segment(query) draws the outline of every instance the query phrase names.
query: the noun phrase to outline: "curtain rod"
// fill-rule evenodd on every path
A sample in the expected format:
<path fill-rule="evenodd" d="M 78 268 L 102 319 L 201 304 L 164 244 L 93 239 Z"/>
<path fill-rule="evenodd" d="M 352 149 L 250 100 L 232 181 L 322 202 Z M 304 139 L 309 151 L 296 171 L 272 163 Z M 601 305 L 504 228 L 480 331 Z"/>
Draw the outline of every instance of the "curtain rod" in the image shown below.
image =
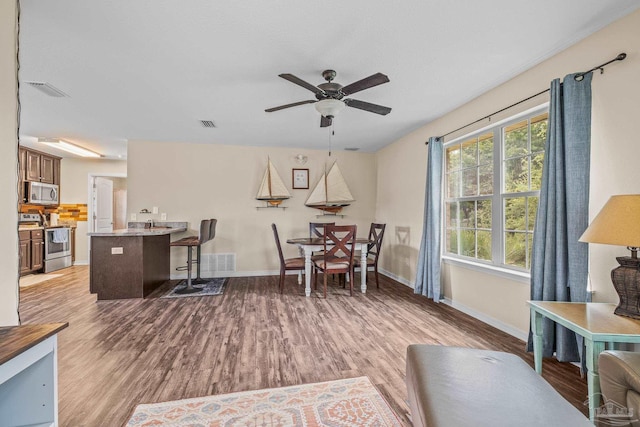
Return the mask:
<path fill-rule="evenodd" d="M 492 113 L 449 132 L 438 137 L 439 140 L 458 131 L 489 118 L 513 107 L 530 100 L 551 90 L 549 88 L 528 97 Z M 584 72 L 578 73 L 573 77 L 577 81 L 581 81 L 586 74 L 599 69 L 602 75 L 604 72 L 604 67 L 614 62 L 623 60 L 627 57 L 626 53 L 621 53 L 613 59 Z M 428 145 L 428 141 L 426 141 L 424 145 Z"/>

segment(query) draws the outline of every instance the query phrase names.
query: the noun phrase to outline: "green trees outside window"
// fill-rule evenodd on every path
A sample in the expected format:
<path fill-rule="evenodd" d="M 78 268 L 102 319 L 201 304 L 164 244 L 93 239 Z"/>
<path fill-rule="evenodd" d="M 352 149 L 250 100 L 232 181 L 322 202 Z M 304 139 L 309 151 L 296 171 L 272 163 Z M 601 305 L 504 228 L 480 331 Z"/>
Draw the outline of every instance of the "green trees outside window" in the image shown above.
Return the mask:
<path fill-rule="evenodd" d="M 445 251 L 450 254 L 473 258 L 499 265 L 511 266 L 520 269 L 529 269 L 532 240 L 541 180 L 548 118 L 547 113 L 538 113 L 462 139 L 447 146 L 445 158 L 446 183 L 445 196 Z"/>

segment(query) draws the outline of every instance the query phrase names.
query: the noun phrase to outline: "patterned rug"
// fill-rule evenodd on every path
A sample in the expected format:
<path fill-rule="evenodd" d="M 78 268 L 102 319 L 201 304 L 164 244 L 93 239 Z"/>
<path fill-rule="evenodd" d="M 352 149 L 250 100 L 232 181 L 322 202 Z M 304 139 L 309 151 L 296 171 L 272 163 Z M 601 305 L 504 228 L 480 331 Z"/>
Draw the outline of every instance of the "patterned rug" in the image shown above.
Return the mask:
<path fill-rule="evenodd" d="M 235 393 L 154 404 L 142 404 L 137 406 L 126 426 L 136 426 L 247 427 L 317 427 L 321 426 L 342 427 L 371 426 L 381 427 L 401 425 L 395 414 L 366 376 L 356 378 L 319 383 Z"/>
<path fill-rule="evenodd" d="M 192 297 L 205 296 L 218 295 L 222 294 L 227 280 L 227 278 L 211 278 L 205 283 L 199 284 L 195 284 L 192 286 L 203 290 L 201 292 L 186 294 L 181 294 L 175 292 L 178 290 L 186 288 L 186 280 L 180 281 L 177 285 L 160 298 L 173 298 Z"/>

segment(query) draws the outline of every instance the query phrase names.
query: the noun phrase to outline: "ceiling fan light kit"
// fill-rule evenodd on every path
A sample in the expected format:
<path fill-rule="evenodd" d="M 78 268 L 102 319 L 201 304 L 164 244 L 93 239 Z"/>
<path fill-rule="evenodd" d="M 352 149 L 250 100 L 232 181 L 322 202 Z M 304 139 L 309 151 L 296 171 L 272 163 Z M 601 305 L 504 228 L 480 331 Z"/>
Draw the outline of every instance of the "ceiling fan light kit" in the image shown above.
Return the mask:
<path fill-rule="evenodd" d="M 333 118 L 345 107 L 345 103 L 337 99 L 324 99 L 317 102 L 315 106 L 316 110 L 323 116 L 329 118 Z"/>
<path fill-rule="evenodd" d="M 322 75 L 326 82 L 315 86 L 291 74 L 285 73 L 278 76 L 300 86 L 314 93 L 317 100 L 306 100 L 270 108 L 265 110 L 265 112 L 273 112 L 288 108 L 311 103 L 316 103 L 316 109 L 321 115 L 320 127 L 325 127 L 330 126 L 335 115 L 346 106 L 382 115 L 385 115 L 391 112 L 391 108 L 354 99 L 342 99 L 352 94 L 381 84 L 389 82 L 389 78 L 380 72 L 345 86 L 343 86 L 333 81 L 337 74 L 335 70 L 324 70 Z"/>

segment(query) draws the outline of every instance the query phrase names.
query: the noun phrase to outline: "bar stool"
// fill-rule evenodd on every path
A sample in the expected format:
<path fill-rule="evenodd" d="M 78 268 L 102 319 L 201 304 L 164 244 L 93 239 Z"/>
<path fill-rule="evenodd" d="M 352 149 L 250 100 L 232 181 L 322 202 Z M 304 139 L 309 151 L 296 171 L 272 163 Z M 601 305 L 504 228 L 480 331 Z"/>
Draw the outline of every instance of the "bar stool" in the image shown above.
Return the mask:
<path fill-rule="evenodd" d="M 216 220 L 207 219 L 201 221 L 200 226 L 199 235 L 186 237 L 170 243 L 170 247 L 187 247 L 187 265 L 177 267 L 176 270 L 181 271 L 187 271 L 186 287 L 175 291 L 177 294 L 188 294 L 202 292 L 202 288 L 197 288 L 193 286 L 192 277 L 191 279 L 193 262 L 192 251 L 193 247 L 197 247 L 197 255 L 198 259 L 194 262 L 198 262 L 198 279 L 200 275 L 200 249 L 201 245 L 210 239 L 211 229 L 211 225 L 212 221 L 218 222 Z M 215 234 L 215 223 L 214 225 L 214 236 Z"/>
<path fill-rule="evenodd" d="M 201 284 L 206 283 L 211 279 L 201 278 L 201 245 L 208 241 L 213 239 L 215 236 L 215 232 L 217 221 L 217 219 L 210 219 L 210 225 L 207 236 L 197 247 L 196 260 L 194 261 L 197 266 L 197 277 L 191 280 L 193 284 Z"/>

